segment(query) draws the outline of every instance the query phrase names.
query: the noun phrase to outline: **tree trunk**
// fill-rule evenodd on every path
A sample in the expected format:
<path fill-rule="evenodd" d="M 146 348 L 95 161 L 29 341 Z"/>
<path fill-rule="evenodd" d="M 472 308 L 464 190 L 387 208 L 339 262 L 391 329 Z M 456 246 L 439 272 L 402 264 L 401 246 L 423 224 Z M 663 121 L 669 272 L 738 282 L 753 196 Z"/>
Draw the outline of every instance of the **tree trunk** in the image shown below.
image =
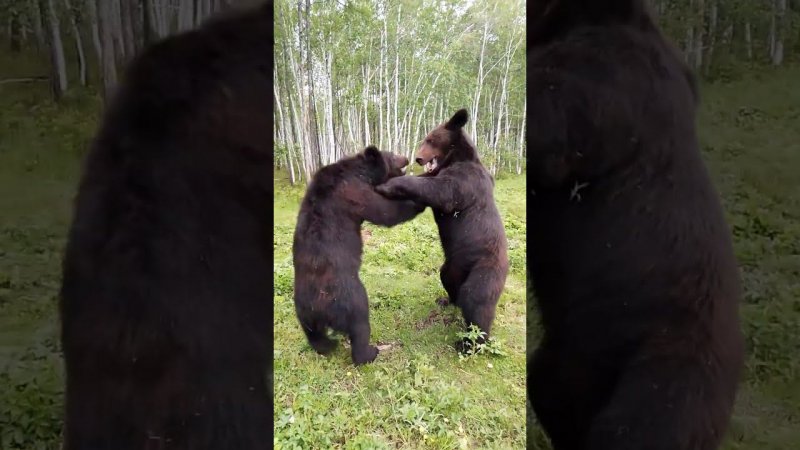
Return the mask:
<path fill-rule="evenodd" d="M 21 30 L 22 28 L 19 14 L 16 8 L 12 7 L 9 13 L 9 31 L 10 49 L 12 53 L 19 53 L 21 50 Z"/>
<path fill-rule="evenodd" d="M 369 145 L 372 143 L 371 140 L 368 116 L 369 85 L 371 76 L 369 66 L 365 65 L 364 69 L 365 73 L 362 97 L 363 107 L 363 117 L 364 145 Z"/>
<path fill-rule="evenodd" d="M 685 44 L 684 55 L 686 63 L 691 66 L 694 62 L 693 54 L 695 47 L 695 27 L 694 23 L 690 23 L 687 29 L 685 40 Z M 690 6 L 689 10 L 694 12 L 694 0 L 690 0 Z"/>
<path fill-rule="evenodd" d="M 327 91 L 326 120 L 326 124 L 327 144 L 331 153 L 329 163 L 333 163 L 338 159 L 334 129 L 333 116 L 334 112 L 333 97 L 333 71 L 332 73 L 333 54 L 329 51 L 326 55 L 326 66 L 328 77 Z"/>
<path fill-rule="evenodd" d="M 273 89 L 275 104 L 275 109 L 278 113 L 278 120 L 276 127 L 279 123 L 282 134 L 282 144 L 287 148 L 287 160 L 291 184 L 294 184 L 294 173 L 291 158 L 291 153 L 288 135 L 285 124 L 283 109 L 281 102 L 281 95 L 278 88 L 279 86 L 277 68 L 274 68 L 273 81 L 274 79 Z"/>
<path fill-rule="evenodd" d="M 726 29 L 723 34 L 723 39 L 727 49 L 727 53 L 730 55 L 734 53 L 734 25 L 730 24 Z"/>
<path fill-rule="evenodd" d="M 20 31 L 21 43 L 23 46 L 27 44 L 28 40 L 28 30 L 29 32 L 28 25 L 29 27 L 28 19 L 27 15 L 23 15 L 25 18 L 25 20 L 20 19 Z"/>
<path fill-rule="evenodd" d="M 114 38 L 112 29 L 113 25 L 113 7 L 110 1 L 101 0 L 98 4 L 98 18 L 101 36 L 102 50 L 102 70 L 103 78 L 104 98 L 106 102 L 110 101 L 117 83 L 116 60 Z"/>
<path fill-rule="evenodd" d="M 707 76 L 711 70 L 712 60 L 716 42 L 716 37 L 718 21 L 718 7 L 717 0 L 711 0 L 709 23 L 709 28 L 708 45 L 705 58 L 704 59 L 704 72 Z"/>
<path fill-rule="evenodd" d="M 134 24 L 135 18 L 132 14 L 132 10 L 131 3 L 135 0 L 119 0 L 121 25 L 122 24 L 123 29 L 121 31 L 123 35 L 123 40 L 125 48 L 125 53 L 128 59 L 130 59 L 134 57 L 136 53 L 136 36 L 134 32 Z"/>
<path fill-rule="evenodd" d="M 155 41 L 157 35 L 154 5 L 152 0 L 142 0 L 142 30 L 143 46 L 146 46 Z"/>
<path fill-rule="evenodd" d="M 523 110 L 523 114 L 522 119 L 520 123 L 520 132 L 517 144 L 518 148 L 516 166 L 516 172 L 518 175 L 522 173 L 522 164 L 524 160 L 525 137 L 526 125 L 527 124 L 526 119 L 527 99 L 525 99 Z"/>
<path fill-rule="evenodd" d="M 117 63 L 123 64 L 129 56 L 126 53 L 126 47 L 124 35 L 124 28 L 122 18 L 120 0 L 98 0 L 101 2 L 109 2 L 111 5 L 111 21 L 110 23 L 113 39 L 115 43 L 115 55 L 117 58 Z"/>
<path fill-rule="evenodd" d="M 194 16 L 194 0 L 180 0 L 178 18 L 178 31 L 180 32 L 188 30 L 192 28 L 194 24 L 193 22 Z"/>
<path fill-rule="evenodd" d="M 771 61 L 775 52 L 776 38 L 776 29 L 777 25 L 776 14 L 776 0 L 770 0 L 771 9 L 770 18 L 770 26 L 769 31 L 767 36 L 768 48 L 768 56 Z"/>
<path fill-rule="evenodd" d="M 133 45 L 134 54 L 138 54 L 144 47 L 144 39 L 145 35 L 144 30 L 144 23 L 147 15 L 144 3 L 147 1 L 145 0 L 126 0 L 128 6 L 132 32 L 133 37 L 132 41 Z"/>
<path fill-rule="evenodd" d="M 311 149 L 316 160 L 315 170 L 322 166 L 319 135 L 317 123 L 317 118 L 315 88 L 313 77 L 314 68 L 313 63 L 310 39 L 311 34 L 310 15 L 311 4 L 309 0 L 305 0 L 305 23 L 306 73 L 309 92 L 307 99 L 309 135 L 311 143 Z"/>
<path fill-rule="evenodd" d="M 152 10 L 152 15 L 154 34 L 155 37 L 162 38 L 168 35 L 168 31 L 165 7 L 164 6 L 164 0 L 149 0 Z"/>
<path fill-rule="evenodd" d="M 47 44 L 42 19 L 44 14 L 43 13 L 40 6 L 40 2 L 36 0 L 29 0 L 29 11 L 30 9 L 34 29 L 34 33 L 36 37 L 37 48 L 37 52 L 41 52 L 42 49 L 47 49 Z"/>
<path fill-rule="evenodd" d="M 750 21 L 745 22 L 745 33 L 746 53 L 748 61 L 753 59 L 752 33 L 752 30 Z"/>
<path fill-rule="evenodd" d="M 147 42 L 153 42 L 164 36 L 162 24 L 162 13 L 161 0 L 145 0 L 149 6 L 149 14 L 151 30 L 150 41 Z"/>
<path fill-rule="evenodd" d="M 64 4 L 66 8 L 68 16 L 70 20 L 71 30 L 74 37 L 79 67 L 79 78 L 82 86 L 87 86 L 88 82 L 87 77 L 87 70 L 82 38 L 76 17 L 77 12 L 71 7 L 70 0 L 64 0 Z"/>
<path fill-rule="evenodd" d="M 383 143 L 384 130 L 383 107 L 383 99 L 384 97 L 381 92 L 384 82 L 384 57 L 386 44 L 385 43 L 385 27 L 381 28 L 379 62 L 378 68 L 377 91 L 378 95 L 377 100 L 378 122 L 378 148 L 384 148 Z"/>
<path fill-rule="evenodd" d="M 484 78 L 484 61 L 486 44 L 488 37 L 489 25 L 488 20 L 484 25 L 484 31 L 481 43 L 481 49 L 479 59 L 479 64 L 477 80 L 475 93 L 473 103 L 471 122 L 471 133 L 472 137 L 475 141 L 476 145 L 478 144 L 477 126 L 478 118 L 478 112 L 483 84 Z"/>
<path fill-rule="evenodd" d="M 787 4 L 787 0 L 774 0 L 775 12 L 773 20 L 773 31 L 772 35 L 773 39 L 772 63 L 773 65 L 778 66 L 782 65 L 784 58 L 784 44 L 785 20 Z"/>
<path fill-rule="evenodd" d="M 173 31 L 175 26 L 176 18 L 176 14 L 179 13 L 169 6 L 169 0 L 159 0 L 161 3 L 161 19 L 163 30 L 161 34 L 162 37 L 170 35 Z"/>
<path fill-rule="evenodd" d="M 51 64 L 51 83 L 53 96 L 56 101 L 60 100 L 68 86 L 66 71 L 66 65 L 60 26 L 55 7 L 54 0 L 40 0 L 40 10 L 46 14 L 42 21 L 47 24 L 48 35 L 48 42 Z"/>
<path fill-rule="evenodd" d="M 693 68 L 698 71 L 702 69 L 703 65 L 705 29 L 705 4 L 704 0 L 695 0 L 697 7 L 696 14 L 697 12 L 697 17 L 696 30 L 694 36 L 695 45 L 694 54 Z"/>
<path fill-rule="evenodd" d="M 96 0 L 87 0 L 86 3 L 89 16 L 93 45 L 94 46 L 98 64 L 102 72 L 103 61 L 102 52 L 102 46 L 100 38 L 100 32 L 97 5 Z"/>

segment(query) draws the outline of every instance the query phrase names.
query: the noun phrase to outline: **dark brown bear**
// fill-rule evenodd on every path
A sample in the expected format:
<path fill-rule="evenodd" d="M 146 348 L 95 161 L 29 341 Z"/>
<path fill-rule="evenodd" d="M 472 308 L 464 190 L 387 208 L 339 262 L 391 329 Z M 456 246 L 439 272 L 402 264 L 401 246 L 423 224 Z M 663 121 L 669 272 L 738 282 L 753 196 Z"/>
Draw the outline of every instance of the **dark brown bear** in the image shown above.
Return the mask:
<path fill-rule="evenodd" d="M 209 23 L 200 29 L 164 40 L 145 51 L 130 67 L 104 119 L 87 160 L 77 198 L 63 266 L 60 308 L 66 376 L 65 450 L 220 449 L 271 449 L 272 396 L 267 379 L 272 363 L 272 150 L 271 146 L 272 46 L 272 5 L 260 9 Z"/>
<path fill-rule="evenodd" d="M 695 126 L 696 95 L 694 77 L 654 23 L 641 0 L 545 0 L 534 4 L 528 61 L 529 132 L 528 151 L 529 196 L 528 265 L 545 335 L 529 366 L 529 394 L 534 411 L 556 450 L 710 450 L 718 447 L 729 422 L 743 360 L 743 344 L 737 307 L 741 296 L 739 274 L 723 212 L 698 148 Z"/>
<path fill-rule="evenodd" d="M 378 349 L 369 343 L 370 335 L 368 296 L 359 278 L 362 250 L 361 224 L 366 220 L 375 224 L 390 227 L 416 217 L 425 208 L 410 201 L 397 201 L 386 199 L 375 191 L 375 186 L 395 177 L 401 177 L 408 158 L 381 151 L 370 145 L 363 152 L 322 168 L 314 176 L 308 187 L 299 212 L 293 243 L 293 257 L 295 277 L 294 298 L 297 316 L 311 346 L 320 354 L 326 354 L 335 348 L 336 342 L 327 336 L 327 328 L 347 334 L 350 338 L 353 363 L 357 365 L 371 362 L 378 356 Z"/>
<path fill-rule="evenodd" d="M 476 147 L 462 129 L 468 120 L 468 112 L 462 109 L 456 112 L 452 118 L 429 133 L 417 153 L 415 161 L 426 169 L 422 176 L 397 178 L 377 187 L 378 191 L 390 198 L 413 200 L 432 208 L 446 259 L 440 270 L 441 281 L 452 304 L 460 307 L 467 326 L 476 325 L 487 335 L 478 342 L 482 342 L 490 333 L 497 303 L 503 290 L 509 266 L 507 252 L 507 243 L 503 224 L 493 198 L 494 180 L 479 160 Z M 467 339 L 457 341 L 456 346 L 461 351 L 469 350 Z M 445 303 L 448 299 L 441 299 L 439 303 Z"/>

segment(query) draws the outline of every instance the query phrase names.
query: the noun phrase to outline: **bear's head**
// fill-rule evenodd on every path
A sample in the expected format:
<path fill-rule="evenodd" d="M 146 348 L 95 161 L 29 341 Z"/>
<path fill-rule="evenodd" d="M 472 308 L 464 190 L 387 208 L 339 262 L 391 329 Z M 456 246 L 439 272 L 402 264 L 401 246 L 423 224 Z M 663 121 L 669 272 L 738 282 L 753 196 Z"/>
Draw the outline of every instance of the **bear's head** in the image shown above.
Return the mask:
<path fill-rule="evenodd" d="M 408 157 L 378 150 L 375 146 L 369 146 L 363 151 L 362 156 L 367 165 L 370 180 L 372 184 L 376 185 L 384 183 L 389 179 L 406 174 L 404 169 L 409 163 Z"/>
<path fill-rule="evenodd" d="M 457 161 L 478 160 L 477 150 L 463 129 L 469 118 L 467 110 L 461 108 L 448 121 L 438 126 L 427 135 L 417 152 L 415 161 L 425 169 L 425 174 L 434 175 L 442 168 Z"/>

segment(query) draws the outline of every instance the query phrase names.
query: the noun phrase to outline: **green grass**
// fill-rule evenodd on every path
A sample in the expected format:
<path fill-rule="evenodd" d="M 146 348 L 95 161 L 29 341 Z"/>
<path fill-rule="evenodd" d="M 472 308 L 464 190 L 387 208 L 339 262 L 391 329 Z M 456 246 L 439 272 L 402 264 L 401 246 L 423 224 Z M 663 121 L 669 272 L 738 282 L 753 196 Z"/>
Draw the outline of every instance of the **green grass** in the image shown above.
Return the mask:
<path fill-rule="evenodd" d="M 275 415 L 276 427 L 275 448 L 434 448 L 445 449 L 472 448 L 523 449 L 525 441 L 525 259 L 525 221 L 524 176 L 498 179 L 495 191 L 497 203 L 505 223 L 509 241 L 511 269 L 498 309 L 493 332 L 506 356 L 479 355 L 461 360 L 452 345 L 464 324 L 456 307 L 440 308 L 433 300 L 445 294 L 437 272 L 444 259 L 430 209 L 408 223 L 389 229 L 365 224 L 367 235 L 360 275 L 369 294 L 372 341 L 394 345 L 391 349 L 380 353 L 375 363 L 357 368 L 352 365 L 349 352 L 341 343 L 333 354 L 325 358 L 311 351 L 296 319 L 292 297 L 293 268 L 291 262 L 291 242 L 303 187 L 288 187 L 284 181 L 276 181 L 275 226 Z"/>
<path fill-rule="evenodd" d="M 800 442 L 800 70 L 795 68 L 771 74 L 759 74 L 728 85 L 711 86 L 704 91 L 704 107 L 700 117 L 701 141 L 710 168 L 721 194 L 734 235 L 735 249 L 741 268 L 745 293 L 741 309 L 748 351 L 746 372 L 727 441 L 723 448 L 727 450 L 741 449 L 783 450 L 797 447 Z"/>
<path fill-rule="evenodd" d="M 63 397 L 63 368 L 58 346 L 57 296 L 60 280 L 60 263 L 81 156 L 86 149 L 95 125 L 100 103 L 97 97 L 84 90 L 71 91 L 60 106 L 50 102 L 47 83 L 38 83 L 0 85 L 0 449 L 56 449 L 60 443 Z M 12 58 L 0 51 L 1 78 L 41 74 L 40 61 L 30 56 Z"/>

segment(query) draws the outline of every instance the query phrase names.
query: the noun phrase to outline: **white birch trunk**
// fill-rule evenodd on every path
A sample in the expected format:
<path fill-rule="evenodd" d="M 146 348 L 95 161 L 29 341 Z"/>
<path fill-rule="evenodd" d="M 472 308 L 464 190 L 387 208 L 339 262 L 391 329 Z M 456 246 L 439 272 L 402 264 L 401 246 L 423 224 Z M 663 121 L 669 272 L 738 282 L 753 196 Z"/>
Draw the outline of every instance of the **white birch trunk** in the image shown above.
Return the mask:
<path fill-rule="evenodd" d="M 752 35 L 752 30 L 750 21 L 745 22 L 745 32 L 746 54 L 748 60 L 752 60 L 753 56 Z"/>
<path fill-rule="evenodd" d="M 47 15 L 47 19 L 49 36 L 49 43 L 53 77 L 51 80 L 53 93 L 56 100 L 59 100 L 68 87 L 68 83 L 66 71 L 66 64 L 61 33 L 59 20 L 55 7 L 54 0 L 46 0 L 45 10 Z"/>
<path fill-rule="evenodd" d="M 70 20 L 71 30 L 74 37 L 79 66 L 79 78 L 82 86 L 87 86 L 87 72 L 85 55 L 81 36 L 75 16 L 75 12 L 73 11 L 69 0 L 63 0 Z"/>
<path fill-rule="evenodd" d="M 517 145 L 518 145 L 516 171 L 518 175 L 522 173 L 522 164 L 524 160 L 525 137 L 526 125 L 527 98 L 524 103 L 523 110 L 523 114 L 522 119 L 520 125 L 520 131 L 518 140 Z"/>

